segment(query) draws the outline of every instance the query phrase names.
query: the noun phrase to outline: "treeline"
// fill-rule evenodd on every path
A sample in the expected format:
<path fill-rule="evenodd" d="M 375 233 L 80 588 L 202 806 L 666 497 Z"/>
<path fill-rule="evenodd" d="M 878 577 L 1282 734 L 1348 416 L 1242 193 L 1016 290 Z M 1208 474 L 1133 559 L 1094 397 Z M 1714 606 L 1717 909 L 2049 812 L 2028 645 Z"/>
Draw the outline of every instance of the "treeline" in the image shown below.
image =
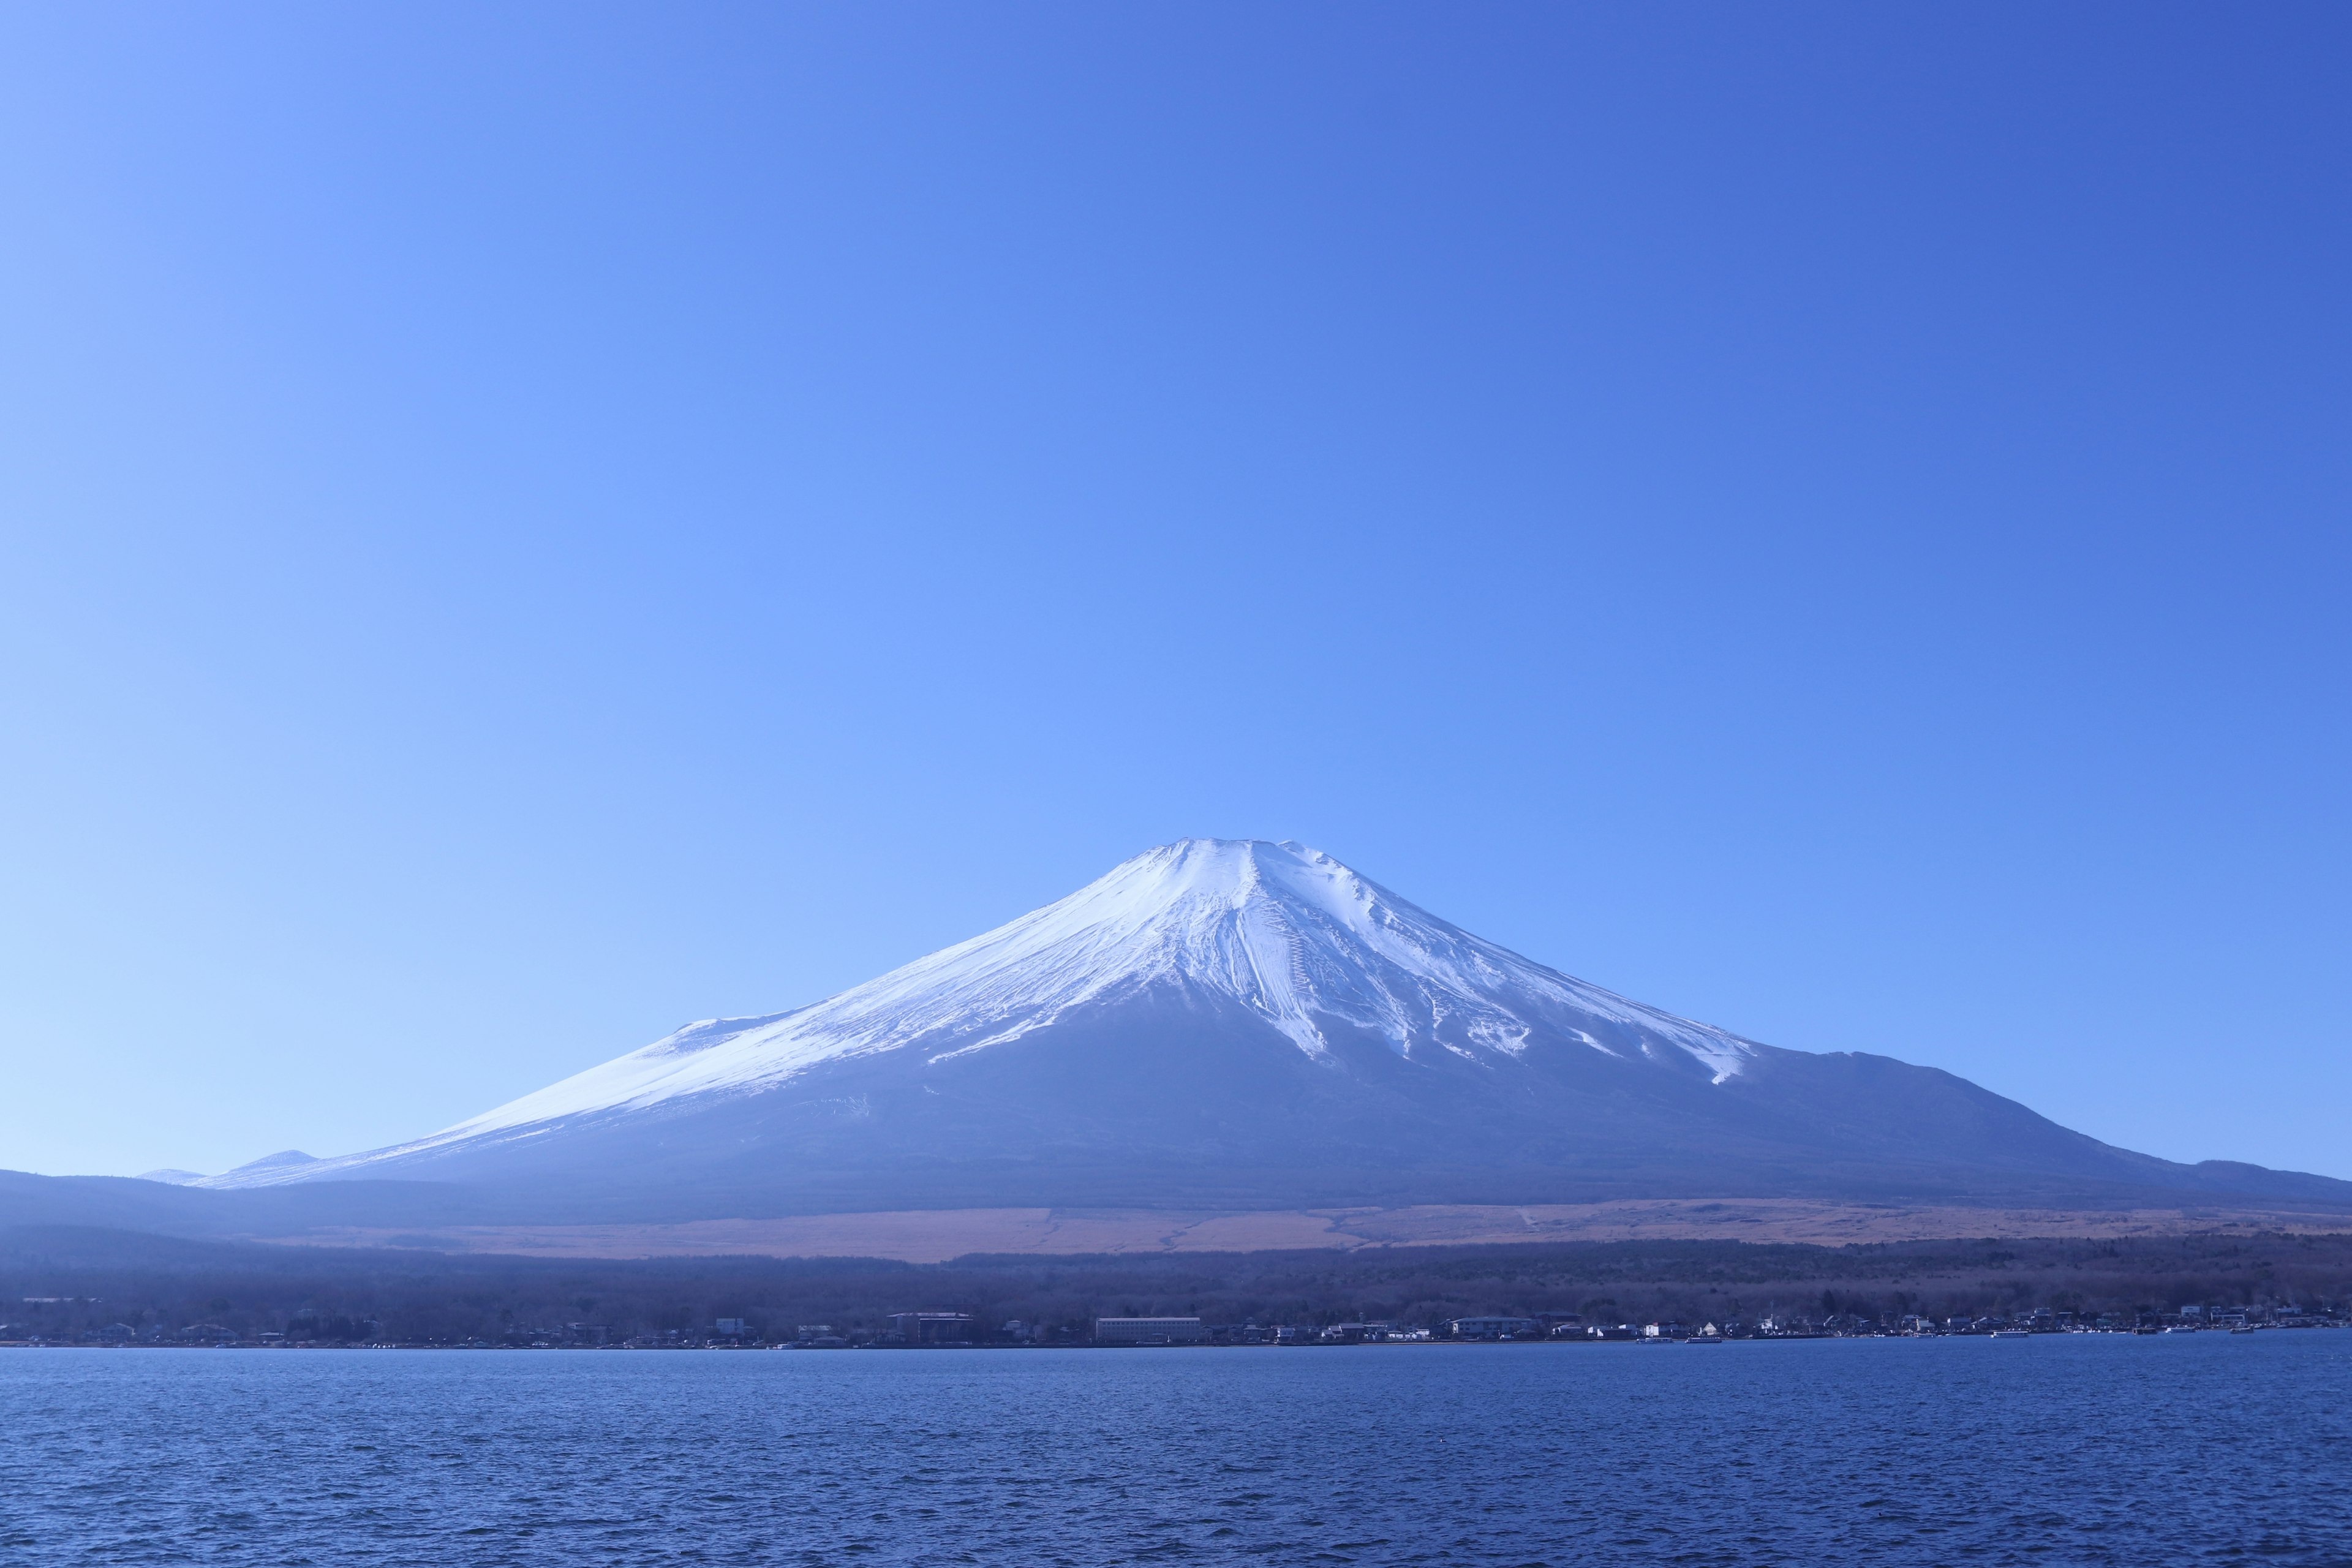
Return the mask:
<path fill-rule="evenodd" d="M 0 1338 L 82 1338 L 122 1325 L 144 1339 L 171 1338 L 195 1325 L 215 1325 L 236 1335 L 430 1344 L 545 1339 L 560 1343 L 709 1333 L 720 1319 L 743 1320 L 751 1338 L 790 1339 L 801 1324 L 826 1323 L 845 1335 L 878 1333 L 898 1310 L 969 1311 L 987 1330 L 1014 1319 L 1083 1340 L 1097 1316 L 1197 1315 L 1214 1323 L 1320 1324 L 1369 1318 L 1428 1327 L 1465 1314 L 1572 1312 L 1603 1322 L 1675 1318 L 1692 1323 L 1767 1316 L 2019 1315 L 2042 1308 L 2086 1315 L 2169 1311 L 2182 1305 L 2352 1307 L 2352 1236 L 2221 1235 L 2093 1240 L 2017 1240 L 1819 1246 L 1676 1241 L 1087 1258 L 974 1257 L 932 1266 L 869 1259 L 677 1258 L 624 1261 L 497 1258 L 392 1249 L 337 1250 L 195 1242 L 96 1230 L 25 1227 L 0 1233 Z"/>

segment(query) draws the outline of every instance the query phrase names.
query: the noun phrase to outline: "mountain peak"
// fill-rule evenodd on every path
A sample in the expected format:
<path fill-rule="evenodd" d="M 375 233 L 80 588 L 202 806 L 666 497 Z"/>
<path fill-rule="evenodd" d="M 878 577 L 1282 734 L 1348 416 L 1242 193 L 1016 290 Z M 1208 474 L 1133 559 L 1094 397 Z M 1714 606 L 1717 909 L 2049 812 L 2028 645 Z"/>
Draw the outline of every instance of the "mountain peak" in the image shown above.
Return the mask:
<path fill-rule="evenodd" d="M 1027 926 L 1033 935 L 1055 940 L 1087 927 L 1123 931 L 1164 920 L 1212 920 L 1257 900 L 1309 907 L 1351 925 L 1360 921 L 1382 895 L 1375 886 L 1336 859 L 1300 843 L 1186 837 L 1135 856 L 1073 895 L 965 945 L 969 948 Z"/>
<path fill-rule="evenodd" d="M 1186 837 L 1147 850 L 1120 864 L 1075 898 L 1096 889 L 1143 889 L 1155 887 L 1174 897 L 1187 891 L 1223 891 L 1237 897 L 1268 889 L 1269 878 L 1281 884 L 1300 877 L 1356 877 L 1347 867 L 1319 851 L 1294 841 Z"/>
<path fill-rule="evenodd" d="M 240 1171 L 260 1171 L 298 1167 L 318 1163 L 317 1158 L 300 1150 L 288 1149 L 262 1156 L 236 1168 Z"/>
<path fill-rule="evenodd" d="M 1150 996 L 1175 996 L 1281 1037 L 1316 1063 L 1333 1065 L 1341 1040 L 1410 1059 L 1507 1063 L 1540 1037 L 1622 1058 L 1650 1058 L 1727 1080 L 1756 1053 L 1748 1042 L 1586 984 L 1444 922 L 1314 847 L 1265 839 L 1177 839 L 1130 858 L 1059 901 L 817 1003 L 754 1018 L 711 1018 L 402 1149 L 418 1150 L 703 1096 L 759 1094 L 832 1062 L 898 1053 L 929 1068 Z M 226 1184 L 311 1174 L 256 1163 L 218 1180 Z"/>
<path fill-rule="evenodd" d="M 1639 1004 L 1538 963 L 1441 920 L 1318 850 L 1295 842 L 1187 837 L 1144 851 L 1055 902 L 811 1005 L 757 1017 L 707 1020 L 443 1131 L 395 1147 L 318 1162 L 292 1150 L 197 1184 L 229 1188 L 385 1177 L 473 1184 L 532 1215 L 676 1217 L 1008 1207 L 1254 1208 L 1554 1202 L 1646 1194 L 2035 1194 L 2272 1188 L 2347 1202 L 2352 1187 L 2268 1173 L 2181 1167 L 2099 1144 L 1950 1075 L 1878 1056 L 1780 1051 Z"/>
<path fill-rule="evenodd" d="M 1582 1202 L 1611 1196 L 2025 1194 L 2265 1189 L 2352 1202 L 2352 1185 L 2255 1171 L 2181 1167 L 2102 1145 L 1948 1074 L 1865 1053 L 1818 1055 L 1767 1047 L 1601 990 L 1451 925 L 1318 850 L 1295 842 L 1187 837 L 1144 851 L 1052 905 L 790 1013 L 705 1021 L 436 1134 L 389 1149 L 317 1162 L 291 1150 L 197 1184 L 238 1187 L 390 1177 L 457 1184 L 528 1216 L 601 1220 L 974 1208 L 1323 1208 L 1371 1205 Z"/>
<path fill-rule="evenodd" d="M 409 1146 L 414 1151 L 698 1097 L 753 1095 L 855 1058 L 902 1058 L 918 1072 L 1133 1005 L 1173 1005 L 1293 1047 L 1311 1062 L 1345 1073 L 1342 1056 L 1363 1051 L 1425 1065 L 1461 1064 L 1491 1069 L 1519 1059 L 1537 1040 L 1724 1082 L 1751 1062 L 1758 1047 L 1724 1032 L 1642 1005 L 1538 964 L 1433 916 L 1313 847 L 1287 840 L 1184 838 L 1142 852 L 1060 900 L 809 1006 L 759 1017 L 707 1020 Z M 276 1179 L 256 1163 L 222 1182 Z"/>

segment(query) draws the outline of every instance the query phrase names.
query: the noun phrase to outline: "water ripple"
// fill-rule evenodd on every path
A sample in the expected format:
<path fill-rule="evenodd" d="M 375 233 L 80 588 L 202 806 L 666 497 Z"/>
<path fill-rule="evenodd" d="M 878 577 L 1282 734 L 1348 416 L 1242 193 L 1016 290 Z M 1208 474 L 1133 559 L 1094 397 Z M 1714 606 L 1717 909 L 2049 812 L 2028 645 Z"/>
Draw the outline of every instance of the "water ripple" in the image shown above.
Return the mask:
<path fill-rule="evenodd" d="M 1322 1563 L 1564 1568 L 1599 1564 L 2171 1564 L 2257 1558 L 2282 1564 L 2352 1564 L 2352 1332 L 2252 1336 L 1741 1344 L 1708 1352 L 1536 1346 L 1234 1352 L 799 1353 L 0 1351 L 0 1561 L 14 1563 L 374 1568 L 577 1564 Z"/>

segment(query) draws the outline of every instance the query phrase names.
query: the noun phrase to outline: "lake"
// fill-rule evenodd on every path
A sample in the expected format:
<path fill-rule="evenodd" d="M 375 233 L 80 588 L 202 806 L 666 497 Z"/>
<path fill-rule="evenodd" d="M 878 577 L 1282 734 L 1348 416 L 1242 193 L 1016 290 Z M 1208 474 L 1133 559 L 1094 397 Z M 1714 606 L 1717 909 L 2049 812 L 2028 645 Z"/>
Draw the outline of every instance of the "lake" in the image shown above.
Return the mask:
<path fill-rule="evenodd" d="M 1551 1564 L 2352 1563 L 2352 1331 L 2228 1334 L 1623 1345 L 903 1352 L 0 1351 L 0 1560 L 12 1564 L 866 1564 L 1202 1563 Z"/>

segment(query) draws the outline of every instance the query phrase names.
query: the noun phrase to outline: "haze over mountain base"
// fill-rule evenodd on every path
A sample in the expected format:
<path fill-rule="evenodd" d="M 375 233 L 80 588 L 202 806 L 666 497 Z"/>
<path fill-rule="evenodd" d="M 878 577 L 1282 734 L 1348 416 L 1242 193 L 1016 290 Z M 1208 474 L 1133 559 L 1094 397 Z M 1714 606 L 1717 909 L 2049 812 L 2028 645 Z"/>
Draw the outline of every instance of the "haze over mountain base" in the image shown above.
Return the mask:
<path fill-rule="evenodd" d="M 1203 1214 L 1152 1210 L 970 1209 L 810 1215 L 764 1220 L 708 1220 L 665 1226 L 453 1226 L 407 1231 L 328 1226 L 266 1240 L 317 1247 L 425 1248 L 451 1253 L 550 1258 L 646 1258 L 670 1257 L 877 1258 L 927 1264 L 981 1255 L 1050 1257 L 1319 1250 L 1643 1240 L 1768 1242 L 1820 1245 L 1994 1237 L 2137 1237 L 2216 1234 L 2337 1234 L 2352 1231 L 2352 1212 L 2223 1206 L 2105 1210 L 1838 1204 L 1800 1200 L 1633 1200 L 1592 1205 L 1476 1206 Z"/>

